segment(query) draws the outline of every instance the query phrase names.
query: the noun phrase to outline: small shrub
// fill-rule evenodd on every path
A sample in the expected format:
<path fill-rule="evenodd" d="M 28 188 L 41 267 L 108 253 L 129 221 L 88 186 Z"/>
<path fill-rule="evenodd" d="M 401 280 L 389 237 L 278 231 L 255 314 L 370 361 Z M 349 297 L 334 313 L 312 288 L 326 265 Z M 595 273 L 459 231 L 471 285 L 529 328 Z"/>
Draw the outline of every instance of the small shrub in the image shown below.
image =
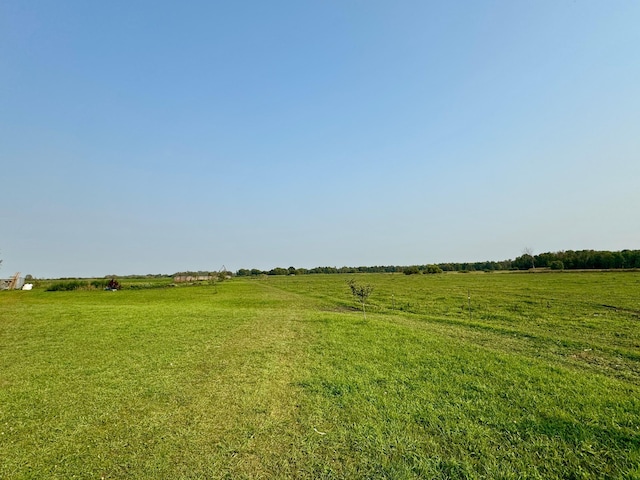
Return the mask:
<path fill-rule="evenodd" d="M 416 266 L 412 266 L 404 269 L 403 272 L 405 275 L 420 274 L 420 271 L 418 267 Z"/>
<path fill-rule="evenodd" d="M 549 268 L 552 270 L 564 270 L 564 265 L 562 261 L 558 260 L 555 260 L 549 263 Z"/>
<path fill-rule="evenodd" d="M 105 289 L 107 286 L 108 281 L 104 279 L 100 279 L 102 280 L 94 280 L 90 282 L 91 287 L 98 289 Z"/>
<path fill-rule="evenodd" d="M 63 281 L 54 283 L 49 286 L 45 291 L 71 291 L 90 288 L 89 283 L 85 281 L 75 280 L 69 281 Z"/>
<path fill-rule="evenodd" d="M 369 285 L 363 285 L 356 283 L 353 279 L 348 282 L 352 294 L 361 304 L 364 318 L 366 319 L 366 310 L 365 308 L 366 302 L 373 290 L 373 286 Z"/>

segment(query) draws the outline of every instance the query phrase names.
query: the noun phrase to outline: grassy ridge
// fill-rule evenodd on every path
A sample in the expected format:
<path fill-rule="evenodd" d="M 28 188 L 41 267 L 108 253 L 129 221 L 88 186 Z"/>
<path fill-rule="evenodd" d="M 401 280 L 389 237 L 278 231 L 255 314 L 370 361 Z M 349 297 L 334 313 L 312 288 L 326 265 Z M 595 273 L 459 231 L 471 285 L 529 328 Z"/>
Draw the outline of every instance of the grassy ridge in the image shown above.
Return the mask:
<path fill-rule="evenodd" d="M 640 325 L 639 274 L 630 273 L 581 274 L 526 275 L 510 274 L 412 276 L 396 275 L 357 275 L 357 280 L 375 285 L 366 322 L 349 296 L 346 277 L 338 275 L 237 279 L 214 286 L 105 292 L 2 292 L 0 305 L 0 478 L 640 478 Z"/>

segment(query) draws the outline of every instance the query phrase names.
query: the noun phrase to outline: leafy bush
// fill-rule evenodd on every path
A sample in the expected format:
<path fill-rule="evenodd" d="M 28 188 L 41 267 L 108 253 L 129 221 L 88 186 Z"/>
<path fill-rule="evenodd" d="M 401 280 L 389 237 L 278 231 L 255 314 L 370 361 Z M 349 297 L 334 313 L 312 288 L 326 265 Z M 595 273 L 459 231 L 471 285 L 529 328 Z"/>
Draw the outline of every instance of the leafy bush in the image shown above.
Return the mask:
<path fill-rule="evenodd" d="M 108 281 L 105 279 L 102 279 L 98 280 L 94 280 L 90 282 L 90 284 L 93 288 L 100 289 L 104 289 L 107 287 Z"/>
<path fill-rule="evenodd" d="M 405 275 L 420 274 L 420 271 L 418 267 L 416 266 L 413 266 L 405 268 L 403 272 Z"/>
<path fill-rule="evenodd" d="M 89 283 L 85 281 L 75 280 L 69 281 L 63 281 L 54 283 L 49 286 L 45 291 L 72 291 L 82 289 L 86 289 L 90 288 Z"/>

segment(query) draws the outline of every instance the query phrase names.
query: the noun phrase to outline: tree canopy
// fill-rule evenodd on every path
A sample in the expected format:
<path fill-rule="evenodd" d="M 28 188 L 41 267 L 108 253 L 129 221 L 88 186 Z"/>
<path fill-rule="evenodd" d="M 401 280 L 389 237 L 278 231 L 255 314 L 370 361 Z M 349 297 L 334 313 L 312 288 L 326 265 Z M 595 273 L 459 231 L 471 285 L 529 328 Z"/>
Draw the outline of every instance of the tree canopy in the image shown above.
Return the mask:
<path fill-rule="evenodd" d="M 256 269 L 241 269 L 236 272 L 236 276 L 277 275 L 303 274 L 368 273 L 404 273 L 408 274 L 425 273 L 485 271 L 528 270 L 532 268 L 547 268 L 557 270 L 595 269 L 631 269 L 640 268 L 640 250 L 604 251 L 589 250 L 548 252 L 535 255 L 528 249 L 522 255 L 512 260 L 469 262 L 458 262 L 405 266 L 386 266 L 332 267 L 328 266 L 311 268 L 277 267 L 267 271 Z"/>

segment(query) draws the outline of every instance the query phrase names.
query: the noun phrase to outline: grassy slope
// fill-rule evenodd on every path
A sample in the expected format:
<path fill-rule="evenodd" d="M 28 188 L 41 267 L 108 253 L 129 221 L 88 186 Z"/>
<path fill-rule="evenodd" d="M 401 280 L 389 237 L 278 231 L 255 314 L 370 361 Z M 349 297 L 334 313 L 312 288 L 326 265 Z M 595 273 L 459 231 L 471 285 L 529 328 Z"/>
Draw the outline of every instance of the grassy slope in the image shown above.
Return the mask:
<path fill-rule="evenodd" d="M 227 282 L 218 286 L 112 292 L 3 292 L 0 302 L 0 478 L 343 478 L 347 477 L 432 478 L 640 478 L 640 319 L 630 311 L 640 311 L 638 274 L 604 274 L 403 276 L 399 275 L 361 275 L 356 279 L 375 285 L 367 322 L 353 309 L 344 276 L 285 277 Z M 471 295 L 471 319 L 468 310 L 468 291 Z"/>

